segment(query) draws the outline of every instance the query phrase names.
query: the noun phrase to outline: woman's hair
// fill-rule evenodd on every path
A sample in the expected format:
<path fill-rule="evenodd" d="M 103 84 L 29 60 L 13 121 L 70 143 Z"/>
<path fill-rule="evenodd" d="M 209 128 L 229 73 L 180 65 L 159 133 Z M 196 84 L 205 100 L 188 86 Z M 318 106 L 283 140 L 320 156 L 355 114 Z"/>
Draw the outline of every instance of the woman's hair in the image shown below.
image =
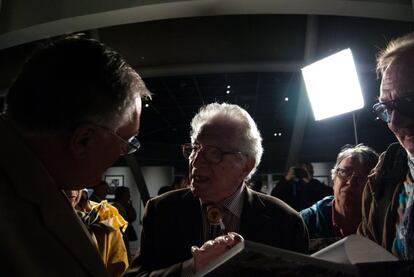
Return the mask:
<path fill-rule="evenodd" d="M 353 157 L 357 158 L 360 163 L 366 167 L 369 171 L 374 168 L 378 161 L 378 154 L 375 150 L 370 147 L 363 144 L 359 144 L 355 146 L 347 144 L 347 145 L 343 146 L 337 157 L 335 165 L 331 171 L 331 176 L 332 180 L 335 178 L 337 169 L 340 163 L 345 159 L 349 157 Z"/>

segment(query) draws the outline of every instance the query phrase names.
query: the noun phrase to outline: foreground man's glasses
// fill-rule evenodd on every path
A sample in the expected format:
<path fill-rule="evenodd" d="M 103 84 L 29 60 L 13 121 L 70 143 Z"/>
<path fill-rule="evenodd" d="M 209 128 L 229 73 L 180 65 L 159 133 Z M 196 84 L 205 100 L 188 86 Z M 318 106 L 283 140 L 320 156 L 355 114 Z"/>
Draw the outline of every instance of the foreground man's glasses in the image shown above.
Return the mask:
<path fill-rule="evenodd" d="M 218 147 L 210 146 L 206 146 L 202 147 L 198 145 L 189 143 L 185 143 L 187 144 L 182 145 L 182 151 L 185 158 L 188 159 L 193 156 L 197 153 L 200 153 L 207 162 L 213 164 L 217 164 L 221 162 L 224 155 L 238 154 L 242 154 L 244 153 L 238 151 L 234 152 L 228 152 L 220 150 Z"/>
<path fill-rule="evenodd" d="M 137 135 L 135 135 L 130 138 L 126 140 L 124 139 L 115 132 L 107 127 L 95 124 L 91 124 L 98 127 L 111 134 L 115 136 L 121 141 L 126 144 L 127 148 L 126 149 L 121 155 L 126 155 L 131 154 L 135 152 L 139 149 L 141 145 L 138 139 Z"/>
<path fill-rule="evenodd" d="M 389 101 L 376 103 L 373 107 L 373 111 L 379 118 L 387 123 L 391 123 L 391 116 L 393 111 L 396 110 L 401 114 L 408 117 L 414 117 L 414 95 L 412 96 L 406 96 Z"/>

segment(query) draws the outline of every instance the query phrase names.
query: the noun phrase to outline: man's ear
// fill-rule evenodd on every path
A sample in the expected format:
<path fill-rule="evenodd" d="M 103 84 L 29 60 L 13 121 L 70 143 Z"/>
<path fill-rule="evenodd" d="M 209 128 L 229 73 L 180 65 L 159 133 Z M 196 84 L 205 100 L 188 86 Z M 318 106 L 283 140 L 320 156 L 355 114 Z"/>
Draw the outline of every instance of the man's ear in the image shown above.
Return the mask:
<path fill-rule="evenodd" d="M 243 168 L 243 171 L 242 171 L 245 176 L 246 176 L 251 172 L 255 165 L 255 160 L 253 158 L 249 157 L 247 157 L 246 160 L 245 164 Z"/>
<path fill-rule="evenodd" d="M 96 139 L 97 131 L 95 127 L 90 125 L 81 125 L 74 130 L 71 135 L 69 142 L 69 148 L 73 156 L 77 159 L 81 159 L 85 157 L 91 149 L 96 143 Z"/>

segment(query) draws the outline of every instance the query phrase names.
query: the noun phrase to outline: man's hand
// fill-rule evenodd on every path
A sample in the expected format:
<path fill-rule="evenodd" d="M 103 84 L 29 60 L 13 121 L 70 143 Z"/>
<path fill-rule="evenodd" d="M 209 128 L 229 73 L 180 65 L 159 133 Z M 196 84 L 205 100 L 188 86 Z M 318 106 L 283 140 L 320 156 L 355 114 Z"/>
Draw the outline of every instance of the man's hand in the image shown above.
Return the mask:
<path fill-rule="evenodd" d="M 200 248 L 196 246 L 192 246 L 192 249 L 191 249 L 193 257 L 194 257 L 193 272 L 196 272 L 205 266 L 214 259 L 225 252 L 232 247 L 243 240 L 243 236 L 233 232 L 231 232 L 226 235 L 217 237 L 213 240 L 210 240 L 204 243 Z"/>

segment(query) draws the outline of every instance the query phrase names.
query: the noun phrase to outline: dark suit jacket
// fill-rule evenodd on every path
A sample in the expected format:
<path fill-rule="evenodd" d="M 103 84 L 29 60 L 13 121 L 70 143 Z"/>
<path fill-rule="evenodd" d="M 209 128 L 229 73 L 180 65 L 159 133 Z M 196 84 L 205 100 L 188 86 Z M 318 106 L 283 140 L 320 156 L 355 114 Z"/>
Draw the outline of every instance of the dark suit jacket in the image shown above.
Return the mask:
<path fill-rule="evenodd" d="M 180 276 L 181 263 L 192 257 L 190 250 L 192 245 L 202 246 L 203 242 L 201 237 L 202 219 L 200 204 L 198 198 L 194 197 L 189 189 L 182 189 L 164 194 L 151 200 L 147 203 L 143 221 L 143 228 L 141 236 L 141 246 L 139 256 L 131 263 L 132 272 L 139 276 L 151 275 L 152 276 Z M 308 234 L 303 221 L 295 211 L 283 202 L 271 196 L 256 192 L 247 188 L 241 219 L 240 233 L 245 239 L 266 244 L 277 247 L 300 252 L 308 252 Z"/>
<path fill-rule="evenodd" d="M 25 144 L 22 139 L 11 126 L 0 117 L 0 220 L 1 224 L 0 233 L 0 276 L 109 276 L 96 248 L 92 242 L 85 228 L 75 213 L 68 200 L 60 190 L 41 162 Z M 55 162 L 59 162 L 58 156 Z"/>

